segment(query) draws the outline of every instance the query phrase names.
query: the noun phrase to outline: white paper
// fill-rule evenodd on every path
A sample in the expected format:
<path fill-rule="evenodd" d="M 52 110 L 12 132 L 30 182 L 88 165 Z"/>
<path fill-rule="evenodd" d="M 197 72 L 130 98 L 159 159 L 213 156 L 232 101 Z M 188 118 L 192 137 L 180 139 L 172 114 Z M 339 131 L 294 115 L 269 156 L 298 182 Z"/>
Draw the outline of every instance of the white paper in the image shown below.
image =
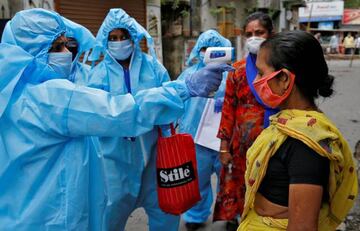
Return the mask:
<path fill-rule="evenodd" d="M 201 117 L 200 122 L 198 126 L 197 132 L 195 136 L 194 142 L 199 145 L 212 149 L 216 151 L 219 151 L 220 147 L 220 140 L 217 136 L 221 118 L 221 113 L 215 113 L 214 110 L 215 104 L 215 100 L 213 99 L 208 99 Z"/>

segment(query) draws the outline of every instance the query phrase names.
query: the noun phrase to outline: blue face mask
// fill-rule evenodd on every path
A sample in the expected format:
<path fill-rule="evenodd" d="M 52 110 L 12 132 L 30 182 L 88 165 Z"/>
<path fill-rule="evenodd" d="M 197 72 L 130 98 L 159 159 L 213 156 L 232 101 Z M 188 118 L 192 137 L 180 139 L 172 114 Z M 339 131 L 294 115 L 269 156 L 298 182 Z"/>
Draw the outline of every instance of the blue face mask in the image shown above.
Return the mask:
<path fill-rule="evenodd" d="M 111 55 L 112 56 L 117 60 L 124 60 L 128 58 L 129 58 L 133 51 L 134 50 L 133 45 L 130 39 L 126 39 L 128 40 L 118 41 L 109 41 L 108 44 L 108 49 Z"/>
<path fill-rule="evenodd" d="M 72 62 L 72 53 L 70 52 L 49 52 L 48 55 L 48 63 L 51 68 L 62 78 L 68 78 L 70 74 L 71 70 Z"/>

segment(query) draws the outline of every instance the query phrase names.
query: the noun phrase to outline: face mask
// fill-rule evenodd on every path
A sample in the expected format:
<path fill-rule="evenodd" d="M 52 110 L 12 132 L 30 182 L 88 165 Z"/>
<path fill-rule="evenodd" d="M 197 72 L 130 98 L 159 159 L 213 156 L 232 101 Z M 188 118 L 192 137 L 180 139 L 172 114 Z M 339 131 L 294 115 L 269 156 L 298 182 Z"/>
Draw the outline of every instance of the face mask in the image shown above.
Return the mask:
<path fill-rule="evenodd" d="M 48 55 L 48 63 L 51 68 L 58 74 L 59 74 L 59 77 L 66 78 L 68 78 L 70 74 L 71 70 L 72 60 L 72 53 L 70 52 L 49 52 Z"/>
<path fill-rule="evenodd" d="M 246 42 L 245 46 L 248 51 L 253 54 L 257 54 L 261 44 L 265 41 L 265 39 L 260 37 L 253 36 L 253 37 L 248 38 L 246 41 Z"/>
<path fill-rule="evenodd" d="M 205 51 L 204 53 L 204 51 L 200 51 L 199 54 L 199 60 L 200 62 L 204 62 Z"/>
<path fill-rule="evenodd" d="M 108 48 L 111 55 L 112 56 L 117 60 L 124 60 L 128 58 L 129 58 L 133 51 L 133 44 L 132 44 L 130 39 L 126 39 L 128 40 L 118 41 L 109 41 L 108 44 Z"/>
<path fill-rule="evenodd" d="M 261 99 L 263 103 L 272 108 L 278 108 L 278 107 L 289 95 L 290 94 L 294 84 L 295 76 L 295 75 L 291 73 L 290 76 L 290 84 L 288 88 L 284 94 L 280 95 L 274 94 L 268 84 L 268 82 L 282 72 L 282 70 L 281 70 L 274 72 L 260 79 L 253 82 L 253 85 L 257 93 Z"/>

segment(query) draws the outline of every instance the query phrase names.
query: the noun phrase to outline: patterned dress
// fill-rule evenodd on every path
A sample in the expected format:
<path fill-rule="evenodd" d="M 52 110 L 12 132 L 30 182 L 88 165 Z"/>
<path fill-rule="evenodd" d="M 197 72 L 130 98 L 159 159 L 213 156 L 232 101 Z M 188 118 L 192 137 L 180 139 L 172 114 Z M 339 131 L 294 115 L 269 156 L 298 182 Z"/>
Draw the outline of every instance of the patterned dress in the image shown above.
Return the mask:
<path fill-rule="evenodd" d="M 237 69 L 234 73 L 230 72 L 227 81 L 221 121 L 218 134 L 218 138 L 226 140 L 230 143 L 230 151 L 233 157 L 232 169 L 231 172 L 226 168 L 222 168 L 220 178 L 220 190 L 218 193 L 215 206 L 213 220 L 232 220 L 242 213 L 244 204 L 245 192 L 245 186 L 244 177 L 246 165 L 246 153 L 249 148 L 263 129 L 264 109 L 256 100 L 249 87 L 246 76 L 246 63 L 244 59 L 232 65 Z"/>

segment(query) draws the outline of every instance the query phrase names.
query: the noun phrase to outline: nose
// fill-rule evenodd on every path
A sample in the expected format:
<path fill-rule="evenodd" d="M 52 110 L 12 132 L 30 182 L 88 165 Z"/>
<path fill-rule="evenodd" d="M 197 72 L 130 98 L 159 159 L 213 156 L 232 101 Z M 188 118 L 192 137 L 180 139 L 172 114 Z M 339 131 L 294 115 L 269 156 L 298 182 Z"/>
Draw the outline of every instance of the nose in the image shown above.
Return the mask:
<path fill-rule="evenodd" d="M 252 37 L 256 36 L 255 32 L 252 32 L 251 34 L 251 38 Z"/>

